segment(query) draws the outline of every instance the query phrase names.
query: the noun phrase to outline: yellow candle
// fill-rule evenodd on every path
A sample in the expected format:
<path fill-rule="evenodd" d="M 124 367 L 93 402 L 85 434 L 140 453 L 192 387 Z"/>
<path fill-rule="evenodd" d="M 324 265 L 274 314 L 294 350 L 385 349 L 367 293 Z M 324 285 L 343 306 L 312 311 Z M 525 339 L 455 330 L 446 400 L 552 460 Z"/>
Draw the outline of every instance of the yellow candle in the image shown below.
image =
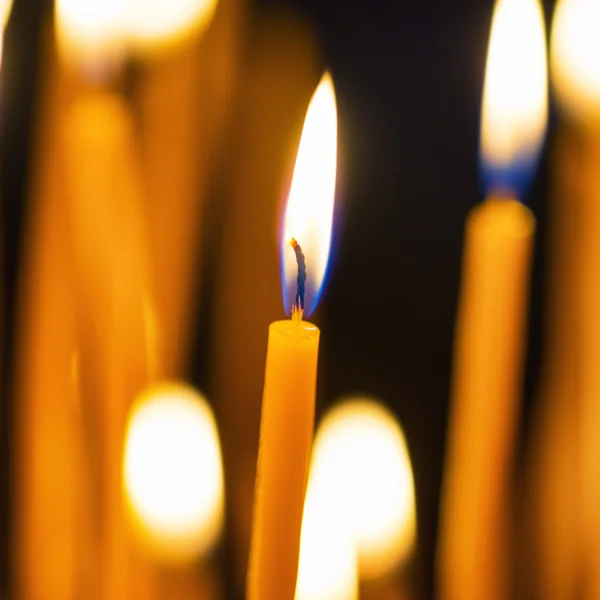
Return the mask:
<path fill-rule="evenodd" d="M 485 202 L 470 213 L 466 224 L 463 277 L 457 322 L 447 464 L 442 504 L 439 570 L 440 597 L 445 600 L 485 598 L 489 600 L 506 598 L 510 595 L 508 543 L 511 463 L 516 433 L 525 336 L 525 323 L 532 242 L 535 228 L 535 219 L 529 210 L 519 203 L 514 192 L 526 188 L 543 139 L 547 117 L 547 86 L 545 40 L 542 10 L 537 0 L 499 0 L 495 9 L 489 51 L 482 112 L 482 154 L 490 193 Z"/>
<path fill-rule="evenodd" d="M 284 283 L 286 306 L 292 308 L 293 320 L 276 322 L 270 325 L 264 389 L 253 530 L 248 581 L 248 599 L 253 600 L 293 600 L 296 586 L 302 517 L 310 449 L 313 436 L 319 331 L 315 326 L 302 320 L 303 311 L 309 313 L 314 309 L 327 266 L 331 236 L 335 179 L 337 121 L 334 90 L 331 78 L 325 75 L 312 98 L 306 118 L 284 221 L 285 232 L 283 245 Z"/>
<path fill-rule="evenodd" d="M 585 587 L 582 598 L 597 598 L 600 593 L 600 575 L 596 566 L 600 557 L 600 485 L 598 475 L 598 458 L 600 450 L 600 373 L 598 369 L 600 346 L 600 320 L 598 310 L 600 298 L 600 272 L 598 268 L 600 253 L 600 186 L 598 176 L 600 160 L 600 41 L 597 30 L 600 19 L 600 5 L 592 0 L 563 0 L 557 4 L 552 39 L 552 69 L 558 96 L 572 134 L 569 160 L 574 167 L 568 200 L 577 206 L 576 251 L 572 267 L 576 274 L 575 297 L 573 305 L 576 352 L 576 396 L 565 398 L 565 409 L 575 421 L 573 433 L 568 441 L 574 460 L 564 469 L 562 478 L 554 471 L 555 487 L 570 491 L 562 511 L 572 511 L 562 517 L 569 529 L 558 530 L 556 518 L 547 522 L 548 543 L 561 545 L 547 549 L 544 563 L 543 582 L 556 598 L 574 596 L 576 583 L 584 579 Z M 564 428 L 563 422 L 556 422 L 556 429 Z M 549 497 L 548 503 L 557 501 Z"/>

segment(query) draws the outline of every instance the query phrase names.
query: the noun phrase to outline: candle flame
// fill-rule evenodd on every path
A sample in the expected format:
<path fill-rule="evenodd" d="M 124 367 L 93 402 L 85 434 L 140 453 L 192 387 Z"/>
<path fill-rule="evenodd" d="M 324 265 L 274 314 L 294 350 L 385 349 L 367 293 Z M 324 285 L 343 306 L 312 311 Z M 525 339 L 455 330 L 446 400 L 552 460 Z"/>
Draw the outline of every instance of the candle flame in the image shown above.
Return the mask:
<path fill-rule="evenodd" d="M 126 46 L 125 16 L 126 0 L 55 0 L 55 23 L 58 48 L 63 59 L 77 68 L 81 68 L 92 77 L 100 77 L 113 70 L 124 58 Z"/>
<path fill-rule="evenodd" d="M 600 113 L 600 2 L 596 0 L 559 0 L 554 16 L 551 46 L 551 63 L 553 80 L 559 99 L 572 115 L 583 120 L 593 117 L 596 121 Z"/>
<path fill-rule="evenodd" d="M 377 402 L 357 398 L 341 403 L 326 415 L 317 432 L 313 449 L 309 485 L 343 520 L 356 546 L 361 577 L 376 578 L 385 575 L 407 560 L 414 547 L 416 532 L 415 500 L 412 467 L 401 428 L 391 413 Z"/>
<path fill-rule="evenodd" d="M 217 428 L 212 412 L 205 400 L 194 390 L 181 384 L 163 384 L 146 390 L 135 403 L 130 414 L 126 437 L 123 471 L 124 488 L 135 529 L 147 549 L 165 559 L 175 561 L 189 561 L 208 551 L 218 539 L 222 527 L 224 504 L 222 462 Z"/>
<path fill-rule="evenodd" d="M 308 486 L 304 509 L 301 535 L 298 574 L 295 596 L 295 600 L 358 600 L 358 573 L 356 552 L 352 538 L 340 515 L 339 511 L 335 510 L 313 485 Z"/>
<path fill-rule="evenodd" d="M 128 0 L 128 28 L 130 40 L 133 49 L 142 52 L 151 51 L 170 47 L 194 35 L 199 35 L 210 23 L 217 5 L 217 0 Z"/>
<path fill-rule="evenodd" d="M 483 97 L 481 133 L 481 149 L 482 169 L 487 191 L 498 194 L 524 194 L 533 175 L 546 130 L 548 110 L 546 45 L 543 15 L 539 0 L 498 0 L 494 11 Z"/>
<path fill-rule="evenodd" d="M 286 313 L 291 314 L 297 296 L 298 262 L 290 241 L 294 238 L 302 248 L 306 262 L 306 280 L 304 302 L 304 315 L 310 315 L 316 307 L 325 277 L 329 259 L 331 242 L 336 176 L 337 146 L 337 113 L 334 86 L 330 75 L 325 73 L 312 98 L 307 112 L 300 143 L 293 178 L 284 218 L 284 232 L 282 244 L 283 290 Z"/>

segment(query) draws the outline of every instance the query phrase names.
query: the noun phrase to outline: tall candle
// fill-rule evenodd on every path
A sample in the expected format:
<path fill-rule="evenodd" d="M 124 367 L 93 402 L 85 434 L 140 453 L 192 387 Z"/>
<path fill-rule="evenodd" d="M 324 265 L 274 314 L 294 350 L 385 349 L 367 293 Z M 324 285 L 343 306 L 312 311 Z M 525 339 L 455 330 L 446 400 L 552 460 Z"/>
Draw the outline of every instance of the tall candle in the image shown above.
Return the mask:
<path fill-rule="evenodd" d="M 197 0 L 193 2 L 146 3 L 138 1 L 133 3 L 137 18 L 131 21 L 135 31 L 136 48 L 143 40 L 141 51 L 154 53 L 141 63 L 134 96 L 139 112 L 139 141 L 145 191 L 149 233 L 152 239 L 160 239 L 162 243 L 150 246 L 152 275 L 155 285 L 155 297 L 161 365 L 164 376 L 170 378 L 182 376 L 188 367 L 194 327 L 199 311 L 203 259 L 205 214 L 208 206 L 211 179 L 231 105 L 236 80 L 238 51 L 243 12 L 243 0 Z M 206 26 L 217 4 L 216 12 L 210 26 L 201 38 L 196 30 L 194 39 L 187 39 L 188 13 L 193 9 L 193 19 Z"/>
<path fill-rule="evenodd" d="M 510 596 L 508 541 L 510 478 L 517 423 L 525 337 L 525 322 L 531 254 L 535 220 L 530 211 L 518 201 L 517 194 L 523 194 L 536 162 L 545 130 L 547 115 L 547 85 L 545 39 L 542 10 L 537 0 L 498 0 L 494 14 L 483 100 L 481 140 L 488 196 L 484 203 L 470 212 L 466 224 L 464 258 L 459 309 L 457 319 L 447 465 L 444 482 L 439 564 L 440 597 L 447 600 L 474 598 L 501 599 Z"/>
<path fill-rule="evenodd" d="M 260 19 L 253 23 L 243 58 L 232 128 L 228 137 L 222 199 L 223 226 L 220 238 L 212 307 L 211 364 L 212 387 L 223 441 L 227 498 L 228 543 L 234 570 L 230 583 L 241 596 L 245 587 L 251 532 L 252 510 L 261 398 L 264 381 L 264 359 L 267 347 L 266 330 L 280 312 L 280 269 L 278 253 L 273 251 L 273 233 L 279 230 L 282 173 L 291 171 L 307 105 L 321 72 L 317 56 L 314 35 L 306 24 L 287 14 Z"/>
<path fill-rule="evenodd" d="M 572 529 L 558 538 L 554 529 L 551 543 L 562 543 L 572 552 L 570 557 L 560 557 L 561 549 L 554 549 L 555 563 L 546 565 L 545 584 L 560 586 L 558 598 L 571 597 L 583 589 L 583 598 L 597 598 L 600 593 L 600 575 L 596 566 L 600 557 L 600 485 L 598 475 L 598 458 L 600 451 L 600 373 L 598 369 L 600 354 L 600 317 L 598 311 L 600 299 L 600 188 L 598 176 L 600 164 L 600 40 L 597 35 L 600 22 L 600 5 L 592 0 L 563 0 L 557 4 L 552 41 L 552 70 L 557 92 L 571 134 L 569 154 L 564 156 L 573 166 L 574 176 L 568 192 L 568 200 L 577 206 L 577 243 L 574 264 L 576 274 L 574 303 L 576 346 L 576 395 L 565 400 L 575 420 L 574 434 L 576 438 L 574 459 L 556 486 L 570 487 L 569 503 L 566 507 L 576 516 L 568 520 Z M 565 559 L 561 565 L 555 564 L 559 557 Z M 548 524 L 556 529 L 556 521 Z"/>
<path fill-rule="evenodd" d="M 253 600 L 293 600 L 296 586 L 302 517 L 310 451 L 313 433 L 319 336 L 319 330 L 313 325 L 302 320 L 303 313 L 309 314 L 315 307 L 327 267 L 331 234 L 335 185 L 337 133 L 337 118 L 333 84 L 329 75 L 325 75 L 314 94 L 307 113 L 285 216 L 282 247 L 284 270 L 284 302 L 293 315 L 291 320 L 276 322 L 270 325 L 263 398 L 253 530 L 248 578 L 248 599 Z"/>

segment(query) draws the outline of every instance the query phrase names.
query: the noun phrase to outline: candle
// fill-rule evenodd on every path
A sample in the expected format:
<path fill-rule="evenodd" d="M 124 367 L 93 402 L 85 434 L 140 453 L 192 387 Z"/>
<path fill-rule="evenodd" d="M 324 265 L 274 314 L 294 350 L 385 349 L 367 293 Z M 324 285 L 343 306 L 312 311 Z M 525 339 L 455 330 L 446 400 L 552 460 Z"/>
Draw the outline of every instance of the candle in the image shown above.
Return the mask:
<path fill-rule="evenodd" d="M 598 254 L 596 238 L 600 227 L 597 208 L 600 198 L 591 188 L 598 171 L 599 158 L 595 149 L 600 141 L 600 39 L 597 34 L 600 17 L 600 5 L 592 0 L 564 0 L 557 3 L 552 29 L 551 52 L 552 77 L 562 117 L 553 155 L 553 201 L 551 219 L 550 276 L 548 328 L 541 396 L 534 440 L 530 474 L 531 482 L 530 513 L 525 521 L 532 525 L 524 533 L 531 541 L 537 571 L 532 579 L 537 586 L 535 592 L 539 597 L 572 598 L 581 586 L 584 540 L 592 531 L 590 511 L 582 508 L 582 492 L 585 488 L 582 465 L 583 433 L 586 429 L 596 438 L 597 423 L 589 410 L 597 403 L 598 379 L 593 344 L 598 344 L 594 287 L 598 277 L 595 258 Z M 588 499 L 588 509 L 597 510 L 593 499 Z M 595 465 L 589 472 L 595 480 Z M 582 408 L 586 396 L 588 409 Z"/>
<path fill-rule="evenodd" d="M 264 359 L 268 342 L 264 332 L 281 311 L 279 255 L 273 249 L 273 234 L 280 228 L 283 179 L 292 171 L 308 103 L 322 72 L 316 51 L 317 45 L 311 28 L 288 13 L 261 19 L 253 23 L 240 71 L 239 87 L 225 153 L 223 188 L 219 194 L 223 219 L 217 255 L 216 277 L 211 305 L 212 323 L 210 356 L 212 385 L 223 443 L 227 495 L 228 549 L 232 559 L 234 575 L 229 582 L 239 596 L 244 594 L 251 533 L 252 510 L 261 398 L 264 381 Z"/>
<path fill-rule="evenodd" d="M 600 354 L 600 319 L 598 313 L 600 298 L 600 274 L 597 267 L 600 257 L 600 186 L 597 181 L 600 163 L 600 42 L 597 33 L 600 22 L 600 7 L 597 2 L 586 0 L 563 0 L 557 4 L 552 40 L 552 68 L 558 98 L 564 111 L 565 119 L 570 134 L 569 147 L 565 149 L 565 159 L 570 161 L 573 174 L 566 200 L 575 205 L 577 216 L 575 235 L 577 242 L 573 264 L 576 276 L 573 306 L 577 369 L 575 395 L 565 399 L 565 409 L 575 421 L 573 432 L 568 441 L 575 455 L 559 480 L 560 474 L 554 473 L 555 486 L 571 490 L 562 511 L 572 511 L 568 515 L 550 514 L 556 519 L 548 523 L 552 543 L 561 543 L 570 556 L 561 556 L 562 549 L 546 550 L 546 564 L 544 584 L 549 587 L 554 584 L 563 597 L 575 595 L 575 586 L 584 580 L 583 598 L 596 598 L 600 593 L 600 577 L 595 566 L 600 558 L 600 487 L 598 476 L 600 409 L 600 374 L 598 370 L 598 358 Z M 560 516 L 567 519 L 568 531 L 560 531 L 556 524 Z"/>
<path fill-rule="evenodd" d="M 301 318 L 314 310 L 326 272 L 331 238 L 336 165 L 337 121 L 334 89 L 330 76 L 326 74 L 315 92 L 308 108 L 284 220 L 284 234 L 282 242 L 284 305 L 292 314 L 292 320 L 273 322 L 269 330 L 262 412 L 253 530 L 248 577 L 248 599 L 253 600 L 293 600 L 297 575 L 301 525 L 309 456 L 313 433 L 319 336 L 319 329 Z"/>
<path fill-rule="evenodd" d="M 438 572 L 441 598 L 448 600 L 474 598 L 509 598 L 508 545 L 511 461 L 516 432 L 525 337 L 525 322 L 531 254 L 535 223 L 534 215 L 520 202 L 533 173 L 544 135 L 547 117 L 547 84 L 545 38 L 542 10 L 537 0 L 499 0 L 495 8 L 488 56 L 482 109 L 481 150 L 488 195 L 484 203 L 472 210 L 467 219 L 461 292 L 457 321 L 447 461 L 442 501 Z"/>
<path fill-rule="evenodd" d="M 133 49 L 142 55 L 132 98 L 138 108 L 139 144 L 143 173 L 149 236 L 162 242 L 150 247 L 152 276 L 155 287 L 155 305 L 159 329 L 161 367 L 164 377 L 180 378 L 187 369 L 202 297 L 200 288 L 206 236 L 203 230 L 210 194 L 211 175 L 217 171 L 215 163 L 225 131 L 237 74 L 237 57 L 242 19 L 241 0 L 221 0 L 218 4 L 213 0 L 178 1 L 163 3 L 150 3 L 136 0 L 132 5 L 138 18 L 130 17 L 131 27 L 135 27 Z M 193 9 L 193 19 L 203 23 L 201 28 L 188 31 L 186 17 Z M 208 30 L 203 31 L 214 12 L 214 17 Z"/>

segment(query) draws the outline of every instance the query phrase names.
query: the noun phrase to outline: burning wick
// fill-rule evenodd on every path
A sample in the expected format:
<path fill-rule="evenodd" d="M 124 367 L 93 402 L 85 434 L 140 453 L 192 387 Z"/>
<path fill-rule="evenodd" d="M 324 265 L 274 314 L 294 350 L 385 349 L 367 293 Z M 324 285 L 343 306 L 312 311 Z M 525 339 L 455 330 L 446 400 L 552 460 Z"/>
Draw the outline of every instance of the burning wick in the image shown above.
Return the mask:
<path fill-rule="evenodd" d="M 305 257 L 301 247 L 295 238 L 289 234 L 286 234 L 286 238 L 294 250 L 296 257 L 298 266 L 297 289 L 296 298 L 292 310 L 293 317 L 302 319 L 304 307 L 305 282 L 307 277 L 306 272 L 306 266 Z"/>

